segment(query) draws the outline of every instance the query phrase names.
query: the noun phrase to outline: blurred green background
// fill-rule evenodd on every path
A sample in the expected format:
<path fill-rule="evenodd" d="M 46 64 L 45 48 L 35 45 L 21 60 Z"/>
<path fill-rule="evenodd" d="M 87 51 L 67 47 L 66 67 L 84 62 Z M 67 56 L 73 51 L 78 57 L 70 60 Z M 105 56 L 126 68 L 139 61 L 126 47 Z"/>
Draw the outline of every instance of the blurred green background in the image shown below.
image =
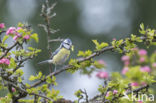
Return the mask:
<path fill-rule="evenodd" d="M 57 1 L 57 5 L 54 11 L 58 15 L 52 19 L 51 26 L 55 29 L 60 29 L 60 31 L 55 34 L 51 35 L 52 39 L 60 37 L 61 38 L 71 38 L 75 47 L 75 51 L 71 54 L 71 58 L 75 58 L 78 50 L 85 50 L 89 49 L 94 50 L 94 45 L 91 40 L 96 39 L 100 41 L 110 42 L 114 37 L 118 39 L 128 37 L 131 33 L 138 34 L 139 24 L 143 22 L 146 26 L 150 26 L 152 28 L 156 28 L 156 5 L 155 7 L 156 1 L 154 0 L 94 0 L 49 0 L 53 2 Z M 29 76 L 33 74 L 35 75 L 38 71 L 42 71 L 45 75 L 49 73 L 48 65 L 38 66 L 37 62 L 48 59 L 47 44 L 46 35 L 43 29 L 38 27 L 38 24 L 45 23 L 40 15 L 41 6 L 44 0 L 0 0 L 0 22 L 4 22 L 7 27 L 12 26 L 16 26 L 18 22 L 26 22 L 31 25 L 35 32 L 39 34 L 39 44 L 32 42 L 28 45 L 31 46 L 42 49 L 42 52 L 35 58 L 27 63 L 23 69 L 25 74 L 25 82 L 27 82 Z M 99 80 L 95 77 L 96 72 L 89 76 L 80 75 L 78 72 L 74 74 L 65 73 L 59 74 L 57 77 L 58 86 L 54 88 L 61 90 L 61 94 L 66 98 L 71 99 L 75 99 L 74 95 L 74 91 L 81 89 L 86 89 L 90 97 L 93 97 L 97 91 L 95 88 L 103 82 Z M 121 54 L 109 52 L 105 52 L 102 56 L 94 58 L 97 59 L 102 59 L 106 62 L 107 66 L 107 70 L 105 70 L 109 72 L 116 71 L 121 71 L 123 63 L 120 60 Z M 53 51 L 59 46 L 59 42 L 51 43 L 51 47 Z M 149 47 L 149 54 L 156 49 L 153 47 Z M 0 92 L 0 96 L 4 96 L 5 92 Z M 141 44 L 139 48 L 144 48 Z"/>

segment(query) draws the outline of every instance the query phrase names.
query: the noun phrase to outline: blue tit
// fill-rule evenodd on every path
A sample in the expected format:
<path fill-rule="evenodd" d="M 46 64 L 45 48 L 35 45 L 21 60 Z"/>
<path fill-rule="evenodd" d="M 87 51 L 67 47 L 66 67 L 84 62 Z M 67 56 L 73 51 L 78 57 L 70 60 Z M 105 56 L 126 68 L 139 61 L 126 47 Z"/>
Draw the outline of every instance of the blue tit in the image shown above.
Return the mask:
<path fill-rule="evenodd" d="M 56 71 L 56 65 L 62 65 L 64 62 L 65 64 L 65 62 L 69 57 L 70 53 L 70 49 L 71 51 L 73 47 L 72 45 L 72 41 L 68 38 L 63 41 L 58 49 L 56 49 L 56 51 L 52 53 L 52 55 L 49 60 L 47 60 L 37 63 L 40 64 L 47 64 L 45 63 L 54 64 L 55 66 L 55 70 L 53 71 Z"/>

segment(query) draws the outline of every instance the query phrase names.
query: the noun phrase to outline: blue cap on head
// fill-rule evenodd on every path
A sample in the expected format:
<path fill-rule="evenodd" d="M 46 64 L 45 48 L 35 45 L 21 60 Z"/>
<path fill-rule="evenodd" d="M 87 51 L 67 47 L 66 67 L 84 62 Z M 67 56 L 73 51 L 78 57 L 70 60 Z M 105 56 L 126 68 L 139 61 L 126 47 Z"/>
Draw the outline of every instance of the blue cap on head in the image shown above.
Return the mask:
<path fill-rule="evenodd" d="M 62 42 L 66 44 L 72 45 L 72 43 L 71 39 L 67 38 Z"/>
<path fill-rule="evenodd" d="M 63 47 L 67 49 L 71 49 L 72 45 L 72 43 L 71 39 L 67 38 L 68 39 L 63 39 L 65 40 L 61 43 L 61 47 Z"/>

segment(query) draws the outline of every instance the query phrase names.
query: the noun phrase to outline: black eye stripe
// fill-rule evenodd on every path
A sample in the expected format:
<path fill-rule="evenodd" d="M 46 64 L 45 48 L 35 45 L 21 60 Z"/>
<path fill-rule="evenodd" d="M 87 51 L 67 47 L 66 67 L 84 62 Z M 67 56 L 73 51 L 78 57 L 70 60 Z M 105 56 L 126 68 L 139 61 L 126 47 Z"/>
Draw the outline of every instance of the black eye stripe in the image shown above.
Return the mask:
<path fill-rule="evenodd" d="M 69 45 L 71 44 L 68 43 L 64 43 Z"/>

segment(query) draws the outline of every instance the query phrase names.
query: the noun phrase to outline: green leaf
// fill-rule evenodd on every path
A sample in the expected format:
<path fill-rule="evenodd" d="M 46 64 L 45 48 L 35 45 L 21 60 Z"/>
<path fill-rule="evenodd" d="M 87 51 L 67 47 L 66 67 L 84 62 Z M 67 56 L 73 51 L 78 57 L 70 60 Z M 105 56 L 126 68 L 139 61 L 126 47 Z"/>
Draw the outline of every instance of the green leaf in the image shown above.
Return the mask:
<path fill-rule="evenodd" d="M 35 33 L 31 35 L 32 40 L 33 38 L 38 44 L 39 39 L 38 41 L 38 35 L 39 34 Z"/>
<path fill-rule="evenodd" d="M 143 41 L 140 37 L 136 37 L 136 41 L 139 42 L 143 42 Z"/>
<path fill-rule="evenodd" d="M 22 78 L 20 77 L 18 77 L 18 82 L 22 82 Z"/>
<path fill-rule="evenodd" d="M 92 40 L 95 45 L 98 46 L 100 44 L 96 41 L 98 40 Z"/>
<path fill-rule="evenodd" d="M 25 84 L 27 88 L 30 88 L 30 84 L 27 83 Z"/>
<path fill-rule="evenodd" d="M 58 93 L 59 95 L 59 91 L 58 90 L 54 90 L 52 87 L 51 93 L 50 91 L 47 95 L 47 97 L 53 98 L 51 99 L 57 100 L 59 98 Z"/>
<path fill-rule="evenodd" d="M 144 24 L 142 22 L 140 25 L 141 30 L 144 30 Z"/>
<path fill-rule="evenodd" d="M 42 76 L 42 72 L 39 72 L 37 76 L 37 77 L 39 80 Z"/>
<path fill-rule="evenodd" d="M 143 30 L 139 30 L 139 31 L 141 34 L 145 34 L 147 32 Z"/>
<path fill-rule="evenodd" d="M 115 49 L 116 45 L 116 40 L 113 40 L 112 43 L 112 45 Z"/>
<path fill-rule="evenodd" d="M 47 83 L 50 84 L 52 83 L 52 79 L 49 75 L 46 80 Z"/>
<path fill-rule="evenodd" d="M 118 41 L 117 42 L 118 47 L 123 43 L 123 39 L 122 39 Z"/>
<path fill-rule="evenodd" d="M 146 32 L 144 26 L 144 24 L 142 22 L 140 25 L 140 30 L 138 31 L 142 34 L 145 34 Z"/>
<path fill-rule="evenodd" d="M 18 24 L 18 27 L 23 27 L 24 25 L 24 23 L 23 25 L 20 21 Z"/>
<path fill-rule="evenodd" d="M 78 56 L 86 57 L 91 55 L 92 53 L 92 51 L 90 50 L 85 51 L 83 52 L 84 51 L 79 51 L 77 55 Z"/>
<path fill-rule="evenodd" d="M 78 62 L 76 59 L 70 59 L 69 64 L 74 66 L 79 67 Z"/>
<path fill-rule="evenodd" d="M 38 78 L 34 77 L 36 76 L 31 75 L 29 78 L 30 81 L 32 81 Z"/>
<path fill-rule="evenodd" d="M 99 42 L 96 40 L 92 40 L 93 42 L 96 46 L 96 50 L 100 50 L 105 47 L 106 47 L 110 44 L 104 42 L 103 41 L 100 45 Z"/>
<path fill-rule="evenodd" d="M 41 86 L 41 90 L 44 92 L 48 91 L 47 87 L 48 89 L 48 84 L 44 84 Z"/>
<path fill-rule="evenodd" d="M 5 35 L 3 38 L 2 43 L 4 43 L 9 37 L 9 35 Z"/>
<path fill-rule="evenodd" d="M 109 46 L 109 44 L 104 42 L 101 43 L 101 48 L 103 48 Z"/>
<path fill-rule="evenodd" d="M 16 75 L 22 76 L 24 73 L 22 69 L 18 69 L 17 71 L 16 69 Z"/>
<path fill-rule="evenodd" d="M 84 56 L 84 52 L 83 51 L 79 51 L 77 55 L 78 56 Z"/>
<path fill-rule="evenodd" d="M 154 36 L 155 32 L 155 30 L 152 30 L 148 32 L 149 36 Z"/>
<path fill-rule="evenodd" d="M 105 92 L 107 88 L 105 88 L 101 85 L 100 84 L 98 90 L 101 94 L 105 93 Z"/>
<path fill-rule="evenodd" d="M 136 35 L 132 34 L 131 35 L 131 40 L 134 41 L 135 41 L 136 37 Z"/>
<path fill-rule="evenodd" d="M 32 91 L 31 89 L 26 89 L 26 90 L 29 94 L 33 92 Z"/>
<path fill-rule="evenodd" d="M 95 61 L 91 64 L 94 65 L 96 68 L 100 69 L 106 66 L 103 64 L 101 64 L 96 61 Z"/>
<path fill-rule="evenodd" d="M 29 50 L 34 51 L 35 49 L 36 48 L 30 47 L 28 47 Z"/>
<path fill-rule="evenodd" d="M 69 71 L 67 72 L 73 73 L 77 71 L 78 69 L 79 67 L 80 69 L 80 65 L 79 65 L 77 60 L 75 59 L 70 59 L 69 64 L 70 65 L 74 66 L 66 71 Z"/>
<path fill-rule="evenodd" d="M 17 65 L 14 59 L 12 57 L 10 60 L 10 64 L 8 68 L 16 68 Z"/>
<path fill-rule="evenodd" d="M 74 94 L 77 98 L 81 98 L 82 96 L 82 91 L 81 90 L 77 90 Z"/>

